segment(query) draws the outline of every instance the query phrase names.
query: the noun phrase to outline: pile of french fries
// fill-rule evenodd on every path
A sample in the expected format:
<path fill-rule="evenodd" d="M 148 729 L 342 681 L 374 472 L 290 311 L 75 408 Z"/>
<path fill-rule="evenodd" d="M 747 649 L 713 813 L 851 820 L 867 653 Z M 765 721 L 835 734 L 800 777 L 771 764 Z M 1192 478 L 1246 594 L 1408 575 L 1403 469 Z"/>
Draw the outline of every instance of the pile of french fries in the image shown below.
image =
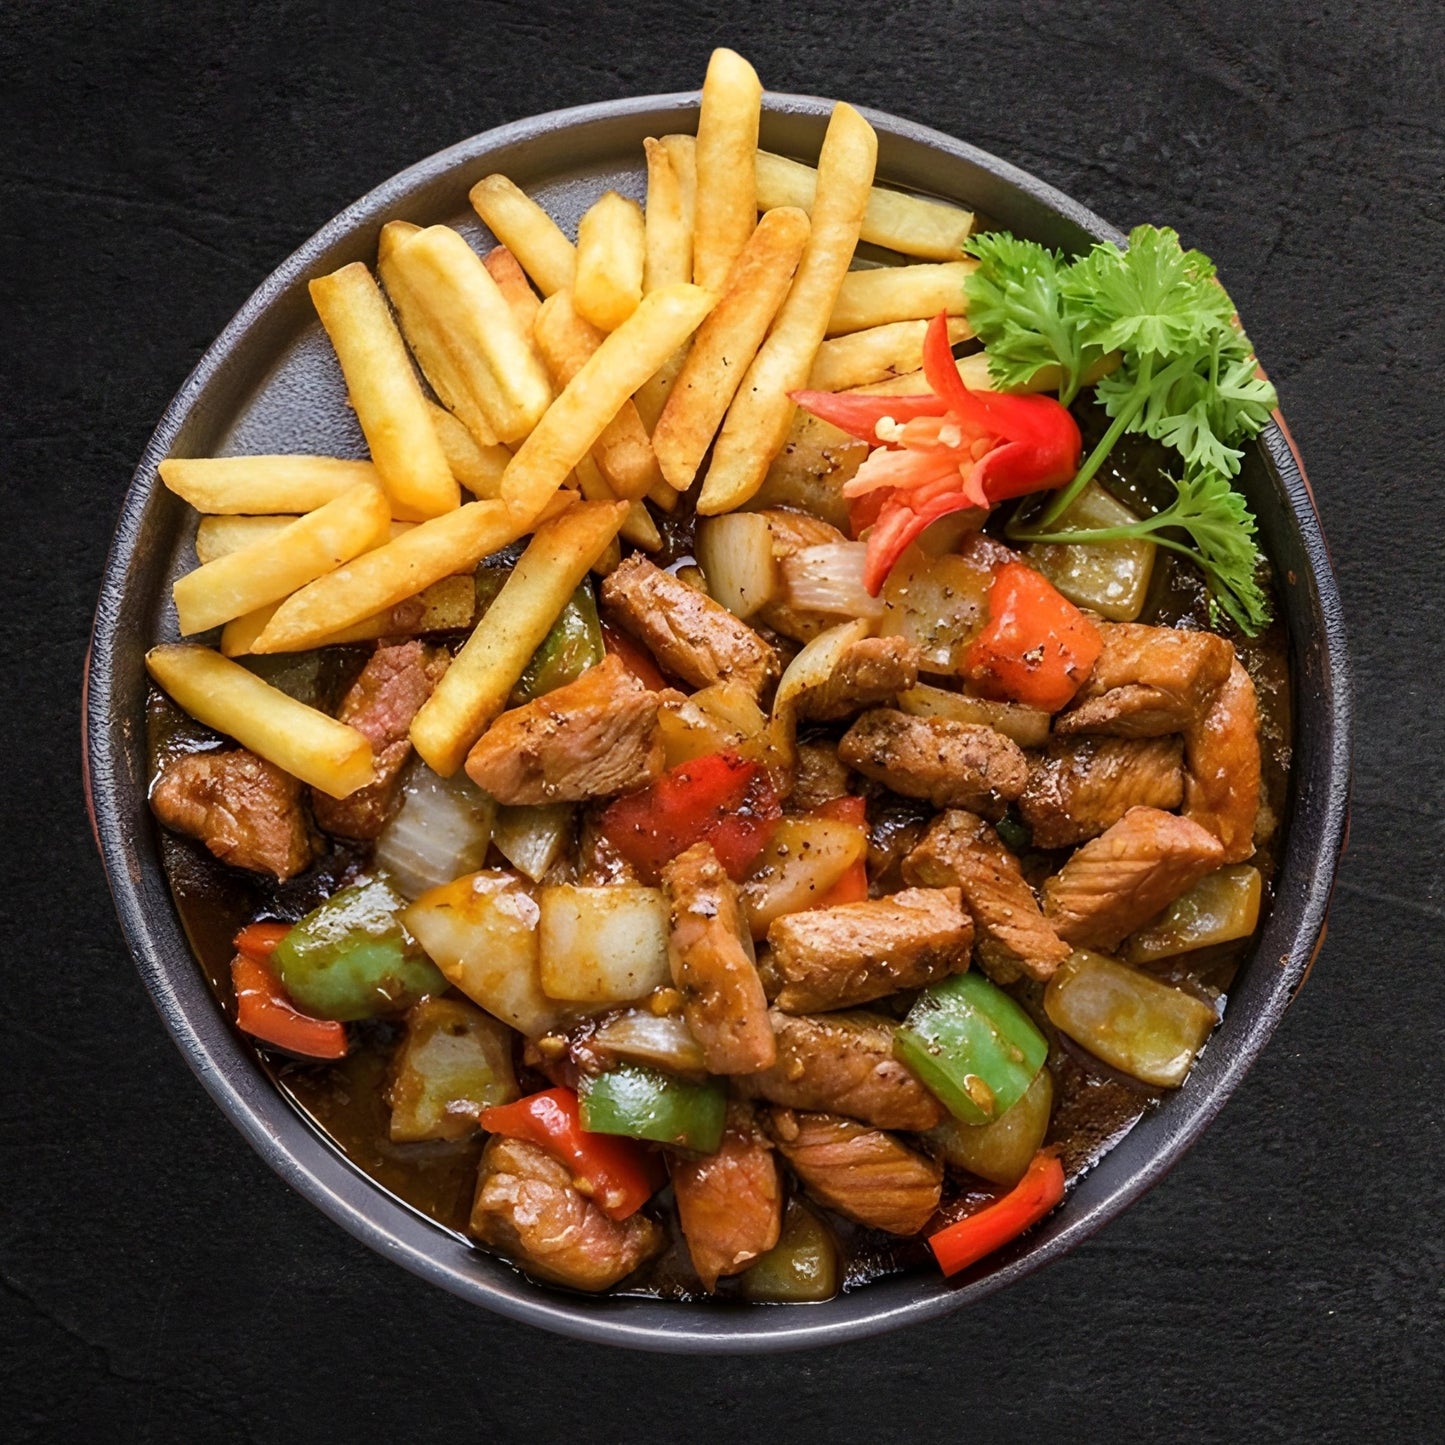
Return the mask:
<path fill-rule="evenodd" d="M 221 628 L 219 648 L 173 643 L 150 653 L 151 674 L 186 711 L 337 798 L 371 781 L 370 747 L 360 733 L 272 689 L 233 659 L 396 635 L 471 629 L 469 638 L 411 729 L 415 749 L 438 774 L 453 774 L 505 701 L 565 601 L 585 574 L 617 565 L 620 540 L 646 550 L 662 545 L 656 517 L 693 491 L 700 515 L 746 508 L 785 452 L 795 473 L 800 445 L 822 448 L 831 440 L 816 427 L 801 430 L 790 393 L 802 387 L 924 389 L 918 374 L 927 319 L 946 309 L 957 341 L 971 335 L 963 309 L 969 211 L 873 186 L 878 139 L 869 123 L 847 103 L 834 108 L 816 167 L 758 150 L 762 85 L 744 58 L 721 48 L 709 63 L 696 133 L 646 140 L 646 206 L 609 191 L 582 216 L 574 244 L 536 201 L 501 174 L 479 179 L 469 200 L 498 244 L 483 257 L 452 227 L 392 221 L 381 230 L 375 272 L 359 261 L 310 282 L 312 300 L 334 348 L 371 460 L 287 455 L 165 460 L 162 482 L 203 514 L 196 542 L 199 566 L 174 584 L 174 602 L 183 638 Z M 527 536 L 531 539 L 504 588 L 478 621 L 471 575 L 484 557 Z M 901 263 L 855 269 L 859 240 L 898 253 Z"/>

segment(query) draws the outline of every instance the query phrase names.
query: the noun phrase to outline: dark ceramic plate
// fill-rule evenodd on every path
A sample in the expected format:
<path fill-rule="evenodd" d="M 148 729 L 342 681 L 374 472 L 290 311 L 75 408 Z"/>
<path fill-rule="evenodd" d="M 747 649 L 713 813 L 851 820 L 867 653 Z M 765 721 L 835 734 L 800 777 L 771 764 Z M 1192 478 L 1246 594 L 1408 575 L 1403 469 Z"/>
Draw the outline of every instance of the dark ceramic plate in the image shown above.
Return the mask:
<path fill-rule="evenodd" d="M 1261 1050 L 1306 974 L 1323 933 L 1328 897 L 1347 819 L 1350 695 L 1339 599 L 1307 482 L 1282 424 L 1269 426 L 1249 455 L 1241 478 L 1275 571 L 1289 635 L 1296 714 L 1290 799 L 1275 902 L 1251 957 L 1238 975 L 1222 1024 L 1184 1087 L 1151 1112 L 1077 1184 L 1064 1208 L 1020 1242 L 951 1282 L 921 1272 L 889 1277 L 825 1304 L 793 1307 L 686 1304 L 572 1295 L 540 1287 L 420 1216 L 355 1169 L 280 1093 L 220 1009 L 193 957 L 174 907 L 148 807 L 144 651 L 175 634 L 169 583 L 191 563 L 196 517 L 157 482 L 156 463 L 165 457 L 255 452 L 363 453 L 338 370 L 307 296 L 306 281 L 356 259 L 373 262 L 380 226 L 394 218 L 455 224 L 474 238 L 482 234 L 465 200 L 469 186 L 492 170 L 510 174 L 567 226 L 608 186 L 641 198 L 643 137 L 696 129 L 697 93 L 610 102 L 532 118 L 467 140 L 388 181 L 328 224 L 265 282 L 212 346 L 170 406 L 145 452 L 125 502 L 101 590 L 86 681 L 86 780 L 97 837 L 126 937 L 162 1018 L 202 1083 L 233 1123 L 280 1176 L 356 1237 L 424 1278 L 509 1317 L 583 1338 L 661 1351 L 768 1351 L 837 1342 L 948 1314 L 1065 1253 L 1155 1184 L 1209 1123 Z M 1071 251 L 1120 233 L 1067 197 L 997 159 L 922 126 L 870 112 L 879 134 L 878 175 L 888 183 L 962 201 L 1016 232 Z M 765 148 L 815 160 L 831 104 L 816 98 L 770 95 L 761 126 Z"/>

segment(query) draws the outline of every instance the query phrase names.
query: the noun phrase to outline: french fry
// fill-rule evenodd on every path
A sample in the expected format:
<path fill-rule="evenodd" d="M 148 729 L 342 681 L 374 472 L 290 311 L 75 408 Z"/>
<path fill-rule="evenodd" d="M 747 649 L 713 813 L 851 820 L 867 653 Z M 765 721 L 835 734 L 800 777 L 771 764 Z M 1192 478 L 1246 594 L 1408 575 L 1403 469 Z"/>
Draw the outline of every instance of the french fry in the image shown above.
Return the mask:
<path fill-rule="evenodd" d="M 707 449 L 790 286 L 811 229 L 806 214 L 795 208 L 779 208 L 764 215 L 732 267 L 723 296 L 697 332 L 653 433 L 652 443 L 666 481 L 679 492 L 690 487 Z"/>
<path fill-rule="evenodd" d="M 511 451 L 499 443 L 483 447 L 457 416 L 436 403 L 428 403 L 433 422 L 453 476 L 475 496 L 482 499 L 495 498 L 499 493 L 501 477 L 511 457 Z"/>
<path fill-rule="evenodd" d="M 624 401 L 590 451 L 614 499 L 634 499 L 647 493 L 661 477 L 650 436 L 631 398 Z M 558 388 L 565 388 L 602 344 L 607 335 L 578 315 L 571 292 L 563 289 L 547 299 L 540 310 L 535 332 L 537 343 Z"/>
<path fill-rule="evenodd" d="M 575 588 L 615 537 L 627 509 L 622 503 L 580 503 L 538 529 L 508 579 L 412 723 L 409 735 L 425 763 L 442 776 L 452 776 L 492 719 L 505 708 L 509 694 Z"/>
<path fill-rule="evenodd" d="M 755 228 L 757 218 L 755 160 L 760 121 L 762 86 L 752 66 L 732 50 L 720 48 L 712 52 L 703 87 L 696 142 L 696 205 L 693 248 L 693 278 L 695 283 L 715 292 L 722 291 L 733 263 Z"/>
<path fill-rule="evenodd" d="M 531 341 L 540 363 L 540 352 L 536 352 L 534 333 L 536 320 L 541 302 L 522 268 L 510 251 L 504 245 L 493 248 L 483 259 L 484 264 L 496 283 L 525 336 Z"/>
<path fill-rule="evenodd" d="M 458 418 L 481 447 L 498 446 L 498 438 L 451 350 L 441 324 L 426 309 L 410 286 L 396 255 L 404 241 L 420 233 L 421 227 L 395 220 L 382 227 L 378 245 L 378 273 L 398 317 L 403 335 L 425 378 L 446 410 Z"/>
<path fill-rule="evenodd" d="M 614 330 L 634 311 L 642 296 L 645 249 L 645 228 L 642 212 L 636 203 L 609 190 L 589 209 L 579 221 L 575 281 L 573 289 L 574 304 L 582 317 L 604 331 Z"/>
<path fill-rule="evenodd" d="M 459 505 L 460 491 L 449 470 L 426 408 L 425 398 L 391 314 L 370 271 L 360 263 L 352 263 L 336 272 L 310 281 L 309 292 L 338 357 L 352 403 L 394 515 L 403 520 L 419 520 L 443 514 Z"/>
<path fill-rule="evenodd" d="M 551 403 L 552 393 L 547 377 L 531 346 L 531 341 L 481 260 L 459 233 L 447 226 L 431 226 L 401 242 L 390 259 L 405 288 L 439 332 L 455 366 L 459 380 L 484 415 L 494 435 L 503 443 L 521 441 Z"/>
<path fill-rule="evenodd" d="M 160 462 L 157 470 L 164 485 L 201 513 L 216 515 L 296 514 L 315 510 L 362 482 L 380 486 L 380 477 L 370 461 L 303 455 L 258 455 L 216 458 L 169 458 Z"/>
<path fill-rule="evenodd" d="M 859 236 L 864 241 L 922 259 L 944 261 L 956 260 L 973 228 L 974 214 L 946 204 L 874 186 L 871 192 Z M 756 156 L 756 185 L 758 209 L 766 211 L 780 206 L 794 206 L 811 211 L 817 183 L 817 172 L 813 167 L 760 150 Z"/>
<path fill-rule="evenodd" d="M 618 532 L 622 538 L 647 551 L 657 550 L 662 544 L 661 534 L 647 509 L 639 499 L 629 503 L 629 509 Z M 589 501 L 607 502 L 617 499 L 601 473 L 594 458 L 590 454 L 579 460 L 575 473 L 583 497 Z M 668 496 L 676 498 L 669 488 Z"/>
<path fill-rule="evenodd" d="M 412 636 L 432 632 L 461 630 L 471 626 L 476 610 L 476 589 L 474 576 L 468 575 L 444 577 L 418 594 L 336 633 L 330 634 L 314 645 L 320 647 L 398 636 Z M 221 652 L 228 657 L 240 656 L 254 651 L 254 644 L 278 609 L 279 604 L 270 604 L 227 623 L 221 632 Z"/>
<path fill-rule="evenodd" d="M 301 518 L 293 515 L 223 515 L 202 517 L 198 527 L 195 545 L 198 562 L 203 565 L 259 541 L 272 539 Z M 392 521 L 385 541 L 398 536 L 415 524 Z"/>
<path fill-rule="evenodd" d="M 545 296 L 575 283 L 576 249 L 545 211 L 505 176 L 494 174 L 479 181 L 469 193 L 470 203 L 498 241 L 509 250 Z"/>
<path fill-rule="evenodd" d="M 171 644 L 154 647 L 145 657 L 150 676 L 180 707 L 198 721 L 235 739 L 243 746 L 332 797 L 342 798 L 375 780 L 372 747 L 367 738 L 356 729 L 298 701 L 210 649 L 192 644 Z"/>
<path fill-rule="evenodd" d="M 795 407 L 787 394 L 805 385 L 855 248 L 876 162 L 877 138 L 872 128 L 852 106 L 840 103 L 834 108 L 822 148 L 811 233 L 792 286 L 768 336 L 749 369 L 724 421 L 697 507 L 704 516 L 731 510 L 748 500 L 760 487 L 771 461 L 785 442 Z"/>
<path fill-rule="evenodd" d="M 692 334 L 716 301 L 713 294 L 689 284 L 661 288 L 643 299 L 634 314 L 606 339 L 573 377 L 513 458 L 503 478 L 502 495 L 524 521 L 536 516 L 592 447 L 632 393 Z"/>
<path fill-rule="evenodd" d="M 255 652 L 293 651 L 310 646 L 414 595 L 441 578 L 473 568 L 482 558 L 529 531 L 524 518 L 513 515 L 501 500 L 475 501 L 421 525 L 309 584 L 285 600 L 255 643 Z"/>
<path fill-rule="evenodd" d="M 633 399 L 645 426 L 650 432 L 655 429 L 677 377 L 685 363 L 688 347 L 684 344 L 635 392 Z"/>
<path fill-rule="evenodd" d="M 843 282 L 827 328 L 830 337 L 907 319 L 930 319 L 942 311 L 956 317 L 966 313 L 965 282 L 978 263 L 962 260 L 943 263 L 922 263 L 904 266 L 880 267 L 850 272 Z"/>
<path fill-rule="evenodd" d="M 675 134 L 662 137 L 661 143 L 668 154 L 678 181 L 683 221 L 690 238 L 695 234 L 697 177 L 696 164 L 696 138 L 691 135 Z"/>
<path fill-rule="evenodd" d="M 178 579 L 172 588 L 181 635 L 194 635 L 287 596 L 354 557 L 386 541 L 391 524 L 390 509 L 384 494 L 375 486 L 365 482 L 296 521 L 271 538 L 261 539 L 201 566 Z"/>
<path fill-rule="evenodd" d="M 920 371 L 922 364 L 922 346 L 929 324 L 927 320 L 910 320 L 891 323 L 854 332 L 823 342 L 818 349 L 808 383 L 809 390 L 839 391 L 883 381 L 895 376 Z M 972 328 L 965 318 L 953 318 L 947 323 L 950 342 L 965 340 L 972 336 Z"/>
<path fill-rule="evenodd" d="M 645 252 L 643 282 L 644 294 L 663 285 L 692 281 L 692 227 L 690 218 L 685 214 L 681 182 L 668 149 L 662 141 L 648 137 L 644 142 L 648 173 L 645 215 Z"/>

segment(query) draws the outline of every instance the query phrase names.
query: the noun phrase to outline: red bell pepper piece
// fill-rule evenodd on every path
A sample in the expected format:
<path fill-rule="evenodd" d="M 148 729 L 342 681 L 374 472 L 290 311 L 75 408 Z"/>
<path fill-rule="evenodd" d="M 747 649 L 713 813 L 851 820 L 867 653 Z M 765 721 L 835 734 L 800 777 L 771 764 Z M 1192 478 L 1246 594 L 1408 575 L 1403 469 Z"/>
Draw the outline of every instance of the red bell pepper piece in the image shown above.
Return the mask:
<path fill-rule="evenodd" d="M 867 900 L 869 887 L 865 858 L 859 858 L 812 906 L 816 908 L 825 908 Z M 856 796 L 847 795 L 829 800 L 812 810 L 818 816 L 854 825 L 861 829 L 866 829 L 866 799 Z"/>
<path fill-rule="evenodd" d="M 1021 562 L 1007 562 L 996 571 L 988 599 L 989 620 L 972 643 L 965 657 L 964 673 L 985 695 L 1019 702 L 1054 712 L 1068 703 L 1088 676 L 1103 646 L 1099 631 L 1083 613 L 1059 593 L 1046 578 Z"/>
<path fill-rule="evenodd" d="M 601 629 L 604 648 L 607 653 L 617 657 L 624 667 L 649 691 L 661 691 L 669 685 L 648 650 L 624 633 L 618 631 L 603 622 Z"/>
<path fill-rule="evenodd" d="M 932 1235 L 927 1242 L 945 1276 L 956 1274 L 1020 1235 L 1051 1212 L 1063 1198 L 1065 1190 L 1064 1171 L 1057 1157 L 1041 1150 L 1033 1159 L 1019 1184 L 996 1202 Z"/>
<path fill-rule="evenodd" d="M 642 1207 L 663 1182 L 663 1169 L 656 1157 L 635 1141 L 623 1137 L 589 1132 L 582 1128 L 578 1095 L 570 1088 L 554 1087 L 506 1105 L 490 1106 L 480 1111 L 479 1120 L 483 1130 L 534 1144 L 548 1152 L 572 1171 L 583 1191 L 610 1219 L 623 1220 Z"/>
<path fill-rule="evenodd" d="M 282 938 L 290 931 L 291 925 L 279 922 L 255 922 L 242 928 L 233 941 L 233 945 L 239 952 L 266 962 Z"/>
<path fill-rule="evenodd" d="M 657 879 L 665 863 L 698 841 L 708 840 L 729 876 L 740 882 L 765 847 L 781 815 L 781 807 L 766 767 L 731 753 L 718 753 L 698 758 L 672 768 L 650 786 L 614 800 L 600 816 L 600 830 L 649 883 Z"/>
<path fill-rule="evenodd" d="M 316 1019 L 297 1010 L 269 965 L 262 957 L 243 948 L 232 960 L 232 981 L 237 1003 L 237 1026 L 245 1033 L 294 1054 L 319 1059 L 334 1060 L 345 1056 L 349 1048 L 345 1025 L 333 1020 Z M 252 928 L 274 928 L 278 925 L 253 925 Z M 285 925 L 279 925 L 281 935 L 288 931 Z M 243 937 L 251 930 L 243 930 Z"/>

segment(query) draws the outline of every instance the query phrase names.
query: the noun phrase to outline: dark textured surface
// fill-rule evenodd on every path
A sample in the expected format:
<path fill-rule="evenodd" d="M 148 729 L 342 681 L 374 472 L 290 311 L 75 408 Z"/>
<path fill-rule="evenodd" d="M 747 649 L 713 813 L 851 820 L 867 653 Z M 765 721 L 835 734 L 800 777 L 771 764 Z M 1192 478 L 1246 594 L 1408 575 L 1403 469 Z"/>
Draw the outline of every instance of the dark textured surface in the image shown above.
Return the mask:
<path fill-rule="evenodd" d="M 1435 5 L 1135 5 L 1079 6 L 813 6 L 796 15 L 664 5 L 82 6 L 54 3 L 0 12 L 3 457 L 6 656 L 12 659 L 5 798 L 8 985 L 0 993 L 5 1059 L 0 1399 L 24 1438 L 196 1440 L 399 1434 L 590 1439 L 822 1437 L 1031 1439 L 1049 1427 L 1096 1438 L 1429 1437 L 1437 1424 L 1445 1315 L 1438 1002 L 1443 725 L 1426 701 L 1445 628 L 1434 503 L 1440 472 L 1442 89 Z M 1022 164 L 1117 222 L 1167 220 L 1216 257 L 1280 389 L 1332 536 L 1357 660 L 1360 741 L 1354 829 L 1325 952 L 1262 1062 L 1197 1149 L 1166 1184 L 1070 1259 L 954 1320 L 835 1351 L 769 1361 L 667 1360 L 619 1355 L 508 1326 L 456 1303 L 369 1253 L 280 1186 L 203 1096 L 154 1017 L 122 947 L 85 828 L 76 761 L 78 672 L 107 537 L 131 466 L 165 403 L 216 332 L 264 274 L 325 219 L 395 169 L 461 136 L 536 110 L 641 91 L 691 88 L 719 40 L 746 50 L 773 87 L 834 93 L 925 121 Z"/>

